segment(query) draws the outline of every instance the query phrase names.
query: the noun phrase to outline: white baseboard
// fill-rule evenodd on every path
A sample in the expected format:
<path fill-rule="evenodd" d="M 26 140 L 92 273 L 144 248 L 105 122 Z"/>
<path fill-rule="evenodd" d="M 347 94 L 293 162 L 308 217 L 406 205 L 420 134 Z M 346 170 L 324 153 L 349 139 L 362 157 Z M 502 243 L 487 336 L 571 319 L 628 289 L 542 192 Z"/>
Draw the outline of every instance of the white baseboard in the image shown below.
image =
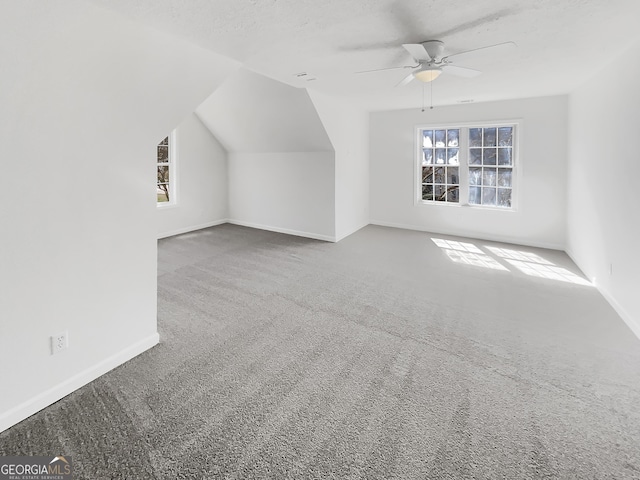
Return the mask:
<path fill-rule="evenodd" d="M 264 225 L 233 219 L 229 219 L 227 222 L 231 224 L 269 231 L 308 238 L 332 242 L 336 242 L 335 236 L 331 236 L 309 232 L 300 231 L 289 229 Z"/>
<path fill-rule="evenodd" d="M 362 224 L 348 233 L 343 235 L 337 236 L 335 242 L 338 242 L 349 236 L 367 226 L 368 224 L 369 226 L 369 222 L 367 222 Z"/>
<path fill-rule="evenodd" d="M 229 222 L 226 218 L 203 224 L 191 226 L 167 232 L 159 233 L 157 238 L 160 239 L 169 237 L 198 230 L 215 226 L 223 224 Z"/>
<path fill-rule="evenodd" d="M 590 279 L 600 293 L 616 312 L 635 335 L 640 339 L 640 325 L 639 320 L 634 319 L 618 302 L 611 293 L 600 285 L 598 283 L 596 279 L 592 277 Z M 582 268 L 571 250 L 568 249 L 566 252 L 573 262 L 582 270 Z"/>
<path fill-rule="evenodd" d="M 638 339 L 640 339 L 640 324 L 629 315 L 628 313 L 617 301 L 610 293 L 596 284 L 596 287 L 598 290 L 621 318 Z"/>
<path fill-rule="evenodd" d="M 507 237 L 496 235 L 484 235 L 479 236 L 477 232 L 466 232 L 462 231 L 452 232 L 439 231 L 413 225 L 400 224 L 376 220 L 372 220 L 369 224 L 374 225 L 411 230 L 420 231 L 442 235 L 463 237 L 473 239 L 527 246 L 541 248 L 564 251 L 565 245 L 547 242 L 529 241 L 525 239 Z"/>
<path fill-rule="evenodd" d="M 45 391 L 0 415 L 0 432 L 5 430 L 36 413 L 46 407 L 58 401 L 76 390 L 135 357 L 159 343 L 159 334 L 155 333 L 115 354 L 93 366 L 79 373 L 59 384 Z"/>

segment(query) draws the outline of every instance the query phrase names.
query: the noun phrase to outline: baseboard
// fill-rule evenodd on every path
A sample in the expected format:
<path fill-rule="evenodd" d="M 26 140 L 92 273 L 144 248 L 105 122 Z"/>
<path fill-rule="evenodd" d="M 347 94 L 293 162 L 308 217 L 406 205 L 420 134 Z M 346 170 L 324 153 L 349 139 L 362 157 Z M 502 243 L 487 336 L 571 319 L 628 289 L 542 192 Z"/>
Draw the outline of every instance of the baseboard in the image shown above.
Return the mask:
<path fill-rule="evenodd" d="M 264 225 L 233 219 L 228 219 L 227 223 L 258 229 L 302 237 L 332 242 L 336 242 L 335 236 L 330 236 L 309 232 L 300 231 L 289 229 Z"/>
<path fill-rule="evenodd" d="M 58 401 L 76 390 L 135 357 L 159 343 L 159 334 L 155 333 L 115 354 L 93 366 L 79 373 L 59 384 L 45 391 L 0 415 L 0 433 L 36 413 L 46 407 Z"/>
<path fill-rule="evenodd" d="M 215 226 L 223 224 L 229 222 L 226 218 L 203 224 L 191 226 L 167 232 L 160 233 L 157 238 L 160 239 L 169 237 L 198 230 Z"/>
<path fill-rule="evenodd" d="M 640 323 L 631 316 L 606 289 L 599 285 L 595 278 L 591 278 L 592 282 L 599 292 L 612 307 L 638 339 L 640 339 Z M 576 259 L 571 250 L 567 249 L 566 253 L 577 266 L 582 270 L 582 268 Z"/>
<path fill-rule="evenodd" d="M 564 251 L 565 245 L 548 242 L 532 242 L 525 239 L 505 237 L 497 235 L 483 235 L 479 236 L 476 232 L 448 232 L 429 229 L 424 227 L 373 220 L 369 224 L 380 226 L 403 229 L 426 232 L 441 235 L 455 236 L 473 239 L 518 245 Z"/>
<path fill-rule="evenodd" d="M 628 313 L 617 301 L 610 293 L 596 284 L 596 288 L 613 308 L 616 312 L 622 319 L 629 328 L 636 336 L 640 340 L 640 324 L 629 315 Z"/>
<path fill-rule="evenodd" d="M 335 242 L 338 242 L 367 226 L 368 224 L 369 226 L 369 222 L 366 222 L 354 229 L 349 233 L 339 236 L 337 236 Z"/>

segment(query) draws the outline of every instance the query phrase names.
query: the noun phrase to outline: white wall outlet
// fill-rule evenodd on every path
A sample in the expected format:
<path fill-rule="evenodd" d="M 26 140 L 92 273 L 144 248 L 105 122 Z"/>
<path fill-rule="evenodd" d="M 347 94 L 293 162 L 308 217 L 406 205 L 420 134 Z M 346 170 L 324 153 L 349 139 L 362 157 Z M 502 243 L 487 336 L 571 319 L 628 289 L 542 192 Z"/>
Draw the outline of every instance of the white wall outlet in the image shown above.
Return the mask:
<path fill-rule="evenodd" d="M 51 336 L 51 350 L 52 356 L 68 348 L 68 333 L 69 332 L 65 331 Z"/>

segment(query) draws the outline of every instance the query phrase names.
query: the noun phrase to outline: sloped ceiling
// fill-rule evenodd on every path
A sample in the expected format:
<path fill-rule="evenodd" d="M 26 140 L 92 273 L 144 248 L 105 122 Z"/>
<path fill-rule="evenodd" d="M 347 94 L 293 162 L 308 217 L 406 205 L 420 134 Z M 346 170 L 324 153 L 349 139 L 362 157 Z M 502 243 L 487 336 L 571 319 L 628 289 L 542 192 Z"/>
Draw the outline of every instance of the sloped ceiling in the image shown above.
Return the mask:
<path fill-rule="evenodd" d="M 332 145 L 313 104 L 306 90 L 293 87 L 245 69 L 241 69 L 232 75 L 204 102 L 196 109 L 196 114 L 229 152 L 296 152 L 333 151 Z"/>
<path fill-rule="evenodd" d="M 0 76 L 0 131 L 13 140 L 25 134 L 24 148 L 33 147 L 32 131 L 40 126 L 47 131 L 61 131 L 58 142 L 67 141 L 68 129 L 74 132 L 73 147 L 104 144 L 105 135 L 119 137 L 117 145 L 154 146 L 229 76 L 242 66 L 239 62 L 170 34 L 163 33 L 82 0 L 59 0 L 54 3 L 41 1 L 13 2 L 2 10 L 0 17 L 0 54 L 3 70 Z"/>
<path fill-rule="evenodd" d="M 520 48 L 506 58 L 487 57 L 464 65 L 484 70 L 480 77 L 468 79 L 442 75 L 433 85 L 433 104 L 452 104 L 465 100 L 483 101 L 568 93 L 637 40 L 640 1 L 633 0 L 322 0 L 91 0 L 100 4 L 190 40 L 212 50 L 240 61 L 248 68 L 292 85 L 308 87 L 360 102 L 369 110 L 417 107 L 422 104 L 423 85 L 415 82 L 404 88 L 393 88 L 407 71 L 398 70 L 356 75 L 356 71 L 411 64 L 411 57 L 401 48 L 401 43 L 415 43 L 438 38 L 446 43 L 448 54 L 513 40 Z M 426 103 L 432 91 L 426 89 Z M 308 74 L 300 78 L 294 75 L 303 72 Z"/>

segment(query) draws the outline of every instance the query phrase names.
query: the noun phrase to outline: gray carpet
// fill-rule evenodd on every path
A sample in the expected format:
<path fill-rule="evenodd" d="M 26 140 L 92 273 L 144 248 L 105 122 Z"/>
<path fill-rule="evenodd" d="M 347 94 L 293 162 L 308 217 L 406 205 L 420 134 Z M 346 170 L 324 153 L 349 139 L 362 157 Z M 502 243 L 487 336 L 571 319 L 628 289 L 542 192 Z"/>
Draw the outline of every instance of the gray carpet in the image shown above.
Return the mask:
<path fill-rule="evenodd" d="M 528 276 L 499 259 L 509 270 L 495 270 L 453 262 L 425 233 L 369 226 L 337 244 L 332 244 L 229 225 L 224 225 L 159 241 L 159 324 L 161 344 L 0 435 L 0 455 L 64 454 L 73 456 L 77 479 L 335 478 L 340 479 L 640 479 L 640 343 L 593 287 Z M 580 276 L 568 258 L 560 252 L 521 248 L 538 254 Z M 487 242 L 472 241 L 486 252 Z"/>

